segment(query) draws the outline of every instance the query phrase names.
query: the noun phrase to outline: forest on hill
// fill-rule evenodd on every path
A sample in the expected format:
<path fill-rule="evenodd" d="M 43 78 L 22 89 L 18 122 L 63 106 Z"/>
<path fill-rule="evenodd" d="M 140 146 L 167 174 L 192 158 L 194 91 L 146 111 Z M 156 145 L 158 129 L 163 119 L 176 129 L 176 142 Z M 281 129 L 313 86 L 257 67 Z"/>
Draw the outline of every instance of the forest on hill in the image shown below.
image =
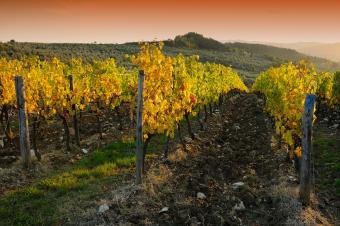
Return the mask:
<path fill-rule="evenodd" d="M 193 32 L 181 36 L 177 36 L 172 40 L 165 40 L 164 52 L 168 55 L 173 56 L 181 53 L 186 56 L 199 55 L 201 61 L 206 62 L 213 62 L 233 67 L 240 75 L 246 83 L 252 83 L 259 73 L 273 66 L 278 66 L 283 63 L 291 61 L 296 63 L 302 60 L 306 60 L 314 64 L 319 71 L 335 71 L 340 69 L 340 64 L 332 61 L 321 58 L 304 55 L 294 50 L 259 44 L 239 43 L 222 43 L 218 41 Z M 90 62 L 94 60 L 100 60 L 113 57 L 119 65 L 126 66 L 132 66 L 125 56 L 127 54 L 136 54 L 139 50 L 139 43 L 109 44 L 90 43 L 86 44 L 72 43 L 32 43 L 18 42 L 12 40 L 5 43 L 0 43 L 0 57 L 14 58 L 21 59 L 26 56 L 38 56 L 42 59 L 49 59 L 56 57 L 67 63 L 72 58 L 81 58 L 86 62 Z"/>

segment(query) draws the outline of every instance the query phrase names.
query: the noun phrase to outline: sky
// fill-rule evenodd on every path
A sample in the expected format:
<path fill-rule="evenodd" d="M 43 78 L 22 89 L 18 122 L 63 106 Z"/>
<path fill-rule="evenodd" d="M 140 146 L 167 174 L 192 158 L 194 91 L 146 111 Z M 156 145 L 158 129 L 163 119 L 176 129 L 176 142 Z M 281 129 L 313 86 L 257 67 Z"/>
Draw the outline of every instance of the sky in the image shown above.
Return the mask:
<path fill-rule="evenodd" d="M 340 42 L 340 0 L 235 0 L 231 1 L 223 0 L 124 0 L 13 0 L 0 0 L 0 41 L 8 41 L 12 39 L 18 41 L 41 42 L 77 42 L 120 43 L 134 41 L 161 40 L 170 38 L 190 32 L 196 32 L 221 41 L 236 40 L 266 42 Z"/>

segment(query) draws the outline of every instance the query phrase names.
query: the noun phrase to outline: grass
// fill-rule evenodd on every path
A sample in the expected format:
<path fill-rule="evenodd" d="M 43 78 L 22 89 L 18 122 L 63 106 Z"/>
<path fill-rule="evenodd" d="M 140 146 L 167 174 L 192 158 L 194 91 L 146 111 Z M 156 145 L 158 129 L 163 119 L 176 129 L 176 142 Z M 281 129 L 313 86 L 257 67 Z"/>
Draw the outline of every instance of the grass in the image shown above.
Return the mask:
<path fill-rule="evenodd" d="M 335 195 L 340 197 L 340 147 L 339 142 L 333 138 L 325 136 L 316 136 L 314 140 L 315 163 L 319 173 L 320 173 L 319 177 L 321 181 L 321 187 L 325 189 L 330 189 L 335 191 Z"/>
<path fill-rule="evenodd" d="M 0 199 L 0 226 L 7 226 L 16 225 L 20 226 L 37 225 L 62 225 L 67 222 L 67 214 L 73 214 L 78 211 L 83 212 L 83 206 L 88 205 L 106 192 L 111 189 L 123 179 L 123 174 L 131 171 L 135 161 L 134 144 L 131 142 L 116 142 L 100 150 L 95 151 L 88 156 L 81 160 L 73 166 L 62 171 L 54 174 L 45 179 L 38 180 L 31 186 L 4 194 Z M 153 146 L 150 146 L 149 151 L 153 152 L 157 149 Z M 158 138 L 161 142 L 164 138 Z"/>

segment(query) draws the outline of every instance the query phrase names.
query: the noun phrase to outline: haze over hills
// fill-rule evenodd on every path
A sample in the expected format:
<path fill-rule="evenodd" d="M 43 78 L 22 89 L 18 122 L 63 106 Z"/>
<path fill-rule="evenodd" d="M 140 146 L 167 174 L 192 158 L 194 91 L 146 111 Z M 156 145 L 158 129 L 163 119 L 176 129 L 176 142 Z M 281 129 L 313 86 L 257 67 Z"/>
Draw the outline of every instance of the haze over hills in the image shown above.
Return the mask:
<path fill-rule="evenodd" d="M 340 42 L 332 43 L 310 42 L 300 42 L 288 43 L 266 42 L 251 41 L 237 40 L 226 40 L 220 42 L 227 43 L 237 43 L 258 44 L 267 45 L 281 48 L 285 48 L 295 50 L 301 53 L 312 56 L 324 58 L 332 61 L 339 62 L 340 62 Z"/>
<path fill-rule="evenodd" d="M 267 45 L 271 45 L 276 47 L 293 49 L 304 54 L 325 58 L 333 61 L 340 62 L 340 42 L 336 43 L 323 43 L 309 42 L 303 43 L 305 42 L 301 42 L 297 43 L 266 43 Z"/>
<path fill-rule="evenodd" d="M 205 61 L 214 62 L 233 67 L 241 76 L 245 80 L 252 82 L 260 72 L 265 70 L 272 66 L 276 66 L 289 61 L 297 62 L 301 60 L 307 60 L 311 62 L 321 71 L 334 71 L 340 69 L 340 65 L 332 61 L 318 57 L 311 57 L 291 49 L 277 47 L 261 44 L 235 42 L 231 43 L 223 43 L 196 33 L 192 32 L 183 35 L 176 36 L 173 40 L 166 40 L 164 50 L 166 54 L 171 55 L 183 54 L 184 55 L 199 55 L 201 61 Z M 57 57 L 66 62 L 75 57 L 81 57 L 86 63 L 95 59 L 102 59 L 110 57 L 116 58 L 117 63 L 126 66 L 131 66 L 131 63 L 125 58 L 125 54 L 136 54 L 139 50 L 139 46 L 137 42 L 121 44 L 104 44 L 86 43 L 82 44 L 66 43 L 27 43 L 11 41 L 12 42 L 0 43 L 0 56 L 4 56 L 10 58 L 21 58 L 27 56 L 36 55 L 43 59 L 49 59 Z"/>

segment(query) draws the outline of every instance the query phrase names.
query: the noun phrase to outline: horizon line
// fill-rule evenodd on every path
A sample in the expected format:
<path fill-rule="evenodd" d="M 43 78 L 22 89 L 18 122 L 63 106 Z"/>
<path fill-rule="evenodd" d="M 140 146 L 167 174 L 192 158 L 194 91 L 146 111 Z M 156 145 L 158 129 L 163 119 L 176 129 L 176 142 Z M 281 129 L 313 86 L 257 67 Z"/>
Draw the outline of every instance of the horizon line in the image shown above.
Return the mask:
<path fill-rule="evenodd" d="M 171 38 L 166 39 L 146 40 L 127 41 L 125 42 L 112 42 L 90 41 L 86 42 L 82 41 L 33 41 L 21 40 L 17 40 L 13 38 L 14 39 L 6 40 L 0 40 L 0 43 L 9 43 L 13 40 L 17 43 L 23 43 L 50 44 L 106 44 L 119 45 L 135 43 L 152 42 L 171 41 L 175 40 Z M 225 43 L 239 43 L 260 44 L 340 44 L 340 40 L 338 41 L 327 42 L 323 41 L 289 41 L 291 42 L 283 41 L 266 41 L 250 40 L 236 39 L 224 40 L 220 40 L 209 37 L 203 36 L 206 38 L 210 38 L 224 44 Z"/>

